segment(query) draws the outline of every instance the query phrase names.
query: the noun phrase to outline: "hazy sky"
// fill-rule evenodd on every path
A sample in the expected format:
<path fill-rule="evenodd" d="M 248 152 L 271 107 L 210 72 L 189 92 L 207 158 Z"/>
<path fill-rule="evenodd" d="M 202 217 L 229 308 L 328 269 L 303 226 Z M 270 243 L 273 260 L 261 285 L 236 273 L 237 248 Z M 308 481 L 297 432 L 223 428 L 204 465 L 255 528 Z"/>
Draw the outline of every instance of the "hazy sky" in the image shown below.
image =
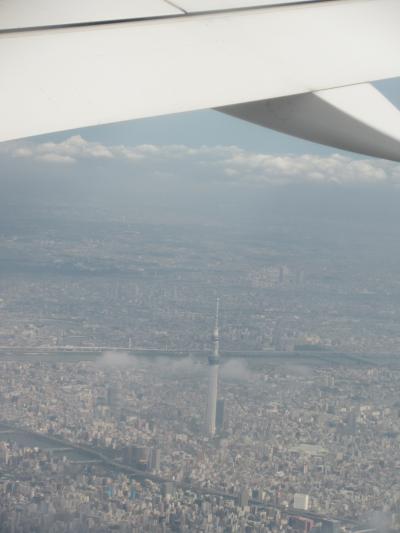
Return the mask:
<path fill-rule="evenodd" d="M 281 187 L 292 190 L 298 199 L 302 194 L 299 186 L 305 186 L 307 191 L 303 196 L 309 196 L 312 188 L 327 184 L 347 191 L 342 195 L 329 193 L 329 201 L 337 207 L 346 202 L 351 190 L 383 186 L 388 191 L 386 196 L 393 209 L 397 207 L 400 196 L 400 164 L 355 155 L 286 136 L 224 115 L 214 111 L 202 111 L 65 132 L 13 142 L 0 144 L 0 181 L 2 193 L 0 205 L 22 202 L 26 204 L 38 198 L 51 202 L 65 200 L 90 202 L 98 200 L 106 204 L 117 198 L 143 204 L 145 198 L 154 200 L 155 205 L 175 206 L 180 202 L 196 203 L 209 202 L 211 194 L 213 203 L 223 202 L 232 197 L 232 191 L 239 191 L 236 196 L 247 194 L 258 196 L 261 189 Z M 377 83 L 378 88 L 400 108 L 400 78 Z M 373 194 L 367 204 L 376 201 L 375 210 L 385 210 L 381 195 Z M 353 192 L 355 202 L 358 196 Z"/>

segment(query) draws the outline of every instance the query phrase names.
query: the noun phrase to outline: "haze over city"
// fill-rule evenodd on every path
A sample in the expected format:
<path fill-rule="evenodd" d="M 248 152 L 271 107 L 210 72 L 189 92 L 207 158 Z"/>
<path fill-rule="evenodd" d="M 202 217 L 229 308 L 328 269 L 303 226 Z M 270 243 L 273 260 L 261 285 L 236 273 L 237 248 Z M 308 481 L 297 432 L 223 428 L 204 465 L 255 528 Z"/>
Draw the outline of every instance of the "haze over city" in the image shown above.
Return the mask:
<path fill-rule="evenodd" d="M 400 530 L 400 405 L 398 397 L 400 342 L 400 164 L 358 156 L 286 137 L 209 111 L 59 133 L 0 144 L 0 533 L 161 532 L 329 533 L 366 531 L 393 532 Z M 397 106 L 400 102 L 399 79 L 378 86 Z"/>

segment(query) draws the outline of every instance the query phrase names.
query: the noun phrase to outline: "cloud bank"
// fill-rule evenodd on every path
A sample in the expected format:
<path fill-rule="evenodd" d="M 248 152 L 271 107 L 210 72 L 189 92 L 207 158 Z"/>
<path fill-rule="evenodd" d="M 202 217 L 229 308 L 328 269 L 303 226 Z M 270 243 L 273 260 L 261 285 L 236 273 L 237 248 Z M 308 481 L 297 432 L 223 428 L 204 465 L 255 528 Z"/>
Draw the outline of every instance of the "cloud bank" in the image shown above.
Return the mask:
<path fill-rule="evenodd" d="M 347 156 L 336 154 L 325 156 L 307 154 L 303 155 L 276 155 L 251 152 L 235 146 L 203 146 L 195 148 L 184 145 L 151 145 L 147 144 L 134 146 L 118 145 L 107 145 L 96 142 L 91 142 L 77 134 L 62 141 L 41 143 L 27 142 L 7 143 L 1 147 L 1 153 L 17 159 L 28 159 L 42 165 L 76 165 L 83 161 L 100 161 L 123 162 L 158 172 L 168 173 L 194 169 L 206 176 L 212 175 L 213 179 L 230 183 L 250 183 L 259 185 L 272 184 L 310 183 L 363 184 L 400 184 L 400 165 L 381 160 L 365 159 L 357 159 Z"/>

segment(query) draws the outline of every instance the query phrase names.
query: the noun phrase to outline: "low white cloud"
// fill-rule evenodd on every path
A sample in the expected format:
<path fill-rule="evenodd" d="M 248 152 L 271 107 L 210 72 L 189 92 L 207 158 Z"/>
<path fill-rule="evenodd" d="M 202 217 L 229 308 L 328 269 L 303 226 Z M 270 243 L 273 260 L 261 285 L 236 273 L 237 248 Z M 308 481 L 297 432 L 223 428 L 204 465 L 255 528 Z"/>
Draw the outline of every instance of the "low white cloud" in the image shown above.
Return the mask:
<path fill-rule="evenodd" d="M 229 381 L 235 381 L 240 382 L 245 381 L 249 381 L 253 374 L 250 370 L 245 361 L 241 359 L 231 359 L 221 366 L 221 374 L 223 378 Z"/>
<path fill-rule="evenodd" d="M 97 359 L 96 364 L 103 368 L 120 370 L 121 369 L 149 367 L 165 376 L 186 377 L 200 376 L 206 373 L 207 367 L 204 363 L 205 361 L 188 356 L 181 359 L 177 359 L 168 357 L 140 357 L 124 351 L 104 351 L 101 356 Z"/>
<path fill-rule="evenodd" d="M 16 148 L 13 153 L 14 156 L 23 158 L 26 157 L 31 157 L 33 156 L 33 152 L 32 149 L 24 147 L 19 147 L 21 148 Z"/>
<path fill-rule="evenodd" d="M 75 162 L 74 158 L 68 155 L 63 155 L 55 153 L 44 153 L 46 154 L 36 156 L 38 157 L 35 158 L 40 161 L 54 163 L 70 164 Z"/>
<path fill-rule="evenodd" d="M 201 146 L 196 148 L 184 145 L 152 145 L 146 144 L 134 146 L 116 145 L 107 145 L 89 141 L 77 134 L 62 141 L 42 143 L 26 142 L 10 143 L 2 148 L 1 152 L 16 158 L 29 158 L 41 163 L 61 165 L 77 163 L 82 160 L 114 160 L 144 166 L 155 173 L 160 172 L 166 175 L 173 174 L 178 171 L 196 169 L 206 180 L 209 175 L 214 179 L 232 183 L 273 184 L 277 185 L 303 182 L 314 183 L 359 184 L 370 183 L 375 184 L 379 183 L 400 185 L 400 165 L 381 160 L 367 159 L 358 159 L 337 154 L 322 156 L 309 154 L 301 155 L 279 155 L 251 152 L 235 146 Z"/>
<path fill-rule="evenodd" d="M 358 160 L 336 154 L 330 156 L 304 155 L 297 156 L 293 155 L 281 155 L 257 154 L 242 151 L 225 161 L 224 171 L 229 176 L 239 177 L 243 180 L 250 181 L 274 183 L 289 183 L 303 181 L 315 183 L 354 183 L 361 182 L 366 183 L 389 182 L 395 175 L 396 165 L 386 162 L 377 160 Z"/>
<path fill-rule="evenodd" d="M 97 362 L 100 366 L 104 367 L 115 368 L 124 368 L 133 366 L 137 363 L 136 358 L 131 356 L 126 352 L 105 351 L 102 355 Z"/>
<path fill-rule="evenodd" d="M 104 158 L 108 159 L 114 156 L 108 147 L 100 143 L 90 142 L 84 139 L 80 135 L 76 135 L 70 137 L 63 141 L 58 143 L 46 143 L 37 145 L 37 151 L 42 154 L 45 153 L 57 153 L 58 155 L 69 156 L 76 159 L 83 158 Z"/>

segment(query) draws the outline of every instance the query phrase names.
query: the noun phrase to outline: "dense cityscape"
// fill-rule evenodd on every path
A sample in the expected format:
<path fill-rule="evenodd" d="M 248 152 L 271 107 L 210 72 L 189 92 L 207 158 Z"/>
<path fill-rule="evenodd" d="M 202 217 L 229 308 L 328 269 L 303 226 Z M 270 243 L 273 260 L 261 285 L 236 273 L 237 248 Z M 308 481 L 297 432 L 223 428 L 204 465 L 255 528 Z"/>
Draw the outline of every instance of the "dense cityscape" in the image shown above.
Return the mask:
<path fill-rule="evenodd" d="M 82 208 L 47 207 L 45 218 L 41 209 L 24 215 L 26 219 L 8 222 L 9 212 L 2 212 L 0 240 L 0 312 L 0 348 L 6 351 L 105 347 L 110 348 L 197 351 L 208 353 L 216 296 L 222 297 L 223 351 L 288 351 L 305 348 L 364 354 L 396 353 L 400 342 L 400 284 L 398 278 L 398 250 L 393 244 L 398 235 L 395 227 L 381 235 L 381 228 L 357 227 L 343 237 L 342 232 L 348 231 L 346 222 L 327 224 L 328 237 L 310 222 L 294 222 L 267 221 L 265 226 L 214 223 L 190 224 L 180 222 L 166 224 L 142 222 L 140 217 L 117 216 L 106 210 L 91 210 L 88 217 Z"/>
<path fill-rule="evenodd" d="M 1 361 L 1 413 L 0 484 L 1 520 L 3 531 L 108 531 L 112 528 L 124 531 L 311 531 L 325 516 L 326 524 L 319 531 L 360 531 L 374 525 L 377 520 L 396 531 L 400 526 L 398 470 L 399 466 L 400 404 L 397 399 L 397 384 L 400 370 L 353 366 L 255 361 L 247 364 L 232 358 L 222 366 L 219 396 L 224 408 L 218 419 L 216 436 L 210 438 L 205 427 L 205 404 L 207 396 L 207 376 L 205 362 L 194 359 L 155 360 L 151 362 L 125 354 L 108 353 L 90 362 Z M 52 441 L 36 442 L 38 435 L 50 436 Z"/>
<path fill-rule="evenodd" d="M 400 403 L 398 399 L 400 295 L 394 251 L 385 264 L 368 259 L 376 254 L 363 234 L 349 235 L 347 245 L 335 233 L 324 243 L 311 226 L 271 224 L 257 232 L 252 225 L 158 223 L 90 211 L 90 221 L 83 212 L 50 207 L 43 221 L 35 212 L 30 219 L 2 225 L 0 271 L 0 533 L 150 532 L 287 533 L 390 532 L 400 529 L 400 494 L 399 473 Z M 221 303 L 217 322 L 215 308 L 217 297 Z M 356 241 L 364 253 L 351 251 Z"/>

